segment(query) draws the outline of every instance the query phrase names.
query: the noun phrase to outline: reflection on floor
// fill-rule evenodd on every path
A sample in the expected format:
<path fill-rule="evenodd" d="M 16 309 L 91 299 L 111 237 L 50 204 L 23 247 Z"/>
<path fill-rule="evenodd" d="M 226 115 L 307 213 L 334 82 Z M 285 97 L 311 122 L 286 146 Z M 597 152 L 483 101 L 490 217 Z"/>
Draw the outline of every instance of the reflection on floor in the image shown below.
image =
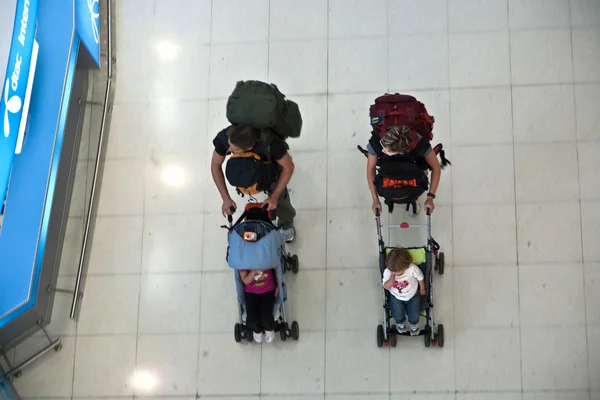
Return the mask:
<path fill-rule="evenodd" d="M 595 0 L 423 0 L 130 0 L 117 2 L 118 73 L 108 155 L 81 319 L 76 325 L 67 320 L 70 297 L 58 298 L 51 331 L 64 337 L 64 350 L 41 360 L 15 382 L 23 396 L 60 398 L 164 396 L 240 399 L 386 399 L 569 400 L 600 399 L 600 247 L 594 245 L 600 231 L 600 194 L 596 161 L 600 143 L 600 2 Z M 271 80 L 300 105 L 306 122 L 301 139 L 289 141 L 297 168 L 289 188 L 298 211 L 298 238 L 292 249 L 300 255 L 300 274 L 289 279 L 288 314 L 301 324 L 300 341 L 265 345 L 235 344 L 232 334 L 237 314 L 233 277 L 225 262 L 226 244 L 219 198 L 208 171 L 213 137 L 225 124 L 225 99 L 238 79 Z M 435 137 L 446 145 L 453 167 L 444 173 L 433 216 L 434 234 L 446 252 L 446 274 L 438 279 L 436 317 L 445 327 L 445 347 L 425 349 L 421 339 L 400 338 L 397 349 L 376 348 L 376 325 L 380 322 L 381 307 L 375 227 L 365 180 L 365 160 L 354 148 L 369 138 L 368 105 L 385 90 L 412 93 L 422 100 L 436 118 Z M 60 279 L 64 287 L 72 284 L 77 264 L 83 214 L 74 207 Z M 390 242 L 407 245 L 419 243 L 420 237 L 385 233 Z M 398 209 L 390 220 L 400 222 L 406 215 Z"/>

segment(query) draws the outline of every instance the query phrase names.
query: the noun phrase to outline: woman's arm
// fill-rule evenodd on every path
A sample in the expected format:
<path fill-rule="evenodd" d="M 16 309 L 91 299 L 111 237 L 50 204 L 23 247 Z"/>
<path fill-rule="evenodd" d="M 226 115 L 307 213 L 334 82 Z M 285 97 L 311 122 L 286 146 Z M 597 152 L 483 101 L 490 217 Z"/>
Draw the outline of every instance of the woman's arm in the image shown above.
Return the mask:
<path fill-rule="evenodd" d="M 375 184 L 376 168 L 378 160 L 377 156 L 373 155 L 369 153 L 367 161 L 367 180 L 370 192 L 371 192 L 373 203 L 372 209 L 375 214 L 377 210 L 381 211 L 381 205 Z"/>
<path fill-rule="evenodd" d="M 430 193 L 435 194 L 438 188 L 441 176 L 441 166 L 438 159 L 437 155 L 432 151 L 426 156 L 425 155 L 425 160 L 431 168 L 432 172 L 431 182 L 429 190 Z"/>
<path fill-rule="evenodd" d="M 438 159 L 436 154 L 432 150 L 426 157 L 425 155 L 425 160 L 431 168 L 432 172 L 431 182 L 428 194 L 424 204 L 425 208 L 431 212 L 435 209 L 434 200 L 435 194 L 438 188 L 441 176 L 441 167 Z M 433 195 L 434 196 L 430 196 L 429 193 Z"/>

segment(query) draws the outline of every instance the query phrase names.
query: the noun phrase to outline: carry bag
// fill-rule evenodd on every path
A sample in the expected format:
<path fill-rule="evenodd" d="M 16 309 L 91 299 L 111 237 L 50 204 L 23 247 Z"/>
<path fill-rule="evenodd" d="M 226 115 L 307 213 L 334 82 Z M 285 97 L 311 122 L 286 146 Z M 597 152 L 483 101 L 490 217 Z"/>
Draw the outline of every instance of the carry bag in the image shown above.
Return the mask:
<path fill-rule="evenodd" d="M 280 92 L 276 85 L 254 80 L 249 81 L 239 81 L 228 99 L 226 109 L 226 115 L 229 122 L 234 125 L 247 125 L 260 130 L 270 130 L 282 139 L 300 137 L 302 126 L 302 119 L 298 104 L 285 98 L 285 95 Z"/>
<path fill-rule="evenodd" d="M 398 93 L 390 94 L 387 93 L 375 99 L 375 103 L 370 106 L 370 120 L 372 128 L 372 134 L 382 139 L 390 126 L 405 126 L 413 131 L 413 146 L 415 146 L 419 139 L 417 135 L 421 136 L 430 141 L 434 138 L 432 130 L 435 120 L 427 111 L 423 103 L 419 102 L 415 97 Z"/>

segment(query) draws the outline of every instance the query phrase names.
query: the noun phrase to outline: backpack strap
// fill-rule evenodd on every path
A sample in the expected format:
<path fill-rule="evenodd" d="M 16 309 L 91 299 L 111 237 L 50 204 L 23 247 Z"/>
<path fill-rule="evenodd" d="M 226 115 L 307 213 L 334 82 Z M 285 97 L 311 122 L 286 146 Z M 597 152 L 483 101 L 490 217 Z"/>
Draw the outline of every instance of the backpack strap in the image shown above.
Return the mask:
<path fill-rule="evenodd" d="M 419 136 L 418 142 L 417 143 L 414 149 L 410 151 L 415 155 L 416 158 L 416 154 L 423 154 L 431 145 L 429 141 L 425 138 Z"/>
<path fill-rule="evenodd" d="M 382 159 L 385 155 L 383 152 L 383 148 L 381 145 L 379 135 L 375 134 L 373 134 L 369 140 L 368 144 L 369 143 L 375 152 L 378 158 Z"/>
<path fill-rule="evenodd" d="M 263 154 L 267 159 L 270 158 L 269 149 L 272 143 L 273 143 L 276 138 L 276 136 L 271 134 L 266 140 L 260 142 L 251 149 L 251 151 L 257 154 L 262 158 Z"/>

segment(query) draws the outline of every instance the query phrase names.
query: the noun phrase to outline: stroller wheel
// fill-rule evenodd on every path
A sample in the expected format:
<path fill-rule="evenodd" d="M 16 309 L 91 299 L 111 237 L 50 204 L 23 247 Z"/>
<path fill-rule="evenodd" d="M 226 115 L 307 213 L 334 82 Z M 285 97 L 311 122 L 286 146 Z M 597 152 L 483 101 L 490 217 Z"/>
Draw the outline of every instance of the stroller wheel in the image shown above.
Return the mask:
<path fill-rule="evenodd" d="M 390 344 L 391 347 L 395 348 L 397 344 L 397 335 L 393 334 L 391 334 L 389 338 Z"/>
<path fill-rule="evenodd" d="M 441 324 L 439 324 L 437 330 L 437 343 L 439 347 L 444 347 L 444 326 Z"/>
<path fill-rule="evenodd" d="M 282 341 L 286 341 L 288 337 L 288 334 L 289 328 L 287 323 L 284 323 L 280 325 L 280 337 Z"/>
<path fill-rule="evenodd" d="M 295 340 L 297 341 L 299 338 L 299 325 L 297 321 L 293 321 L 291 325 L 291 337 Z"/>
<path fill-rule="evenodd" d="M 248 342 L 252 343 L 253 341 L 253 331 L 248 327 L 246 327 L 245 333 L 245 337 Z"/>
<path fill-rule="evenodd" d="M 431 345 L 431 336 L 430 329 L 428 326 L 425 330 L 424 337 L 424 344 L 426 348 L 429 348 Z"/>
<path fill-rule="evenodd" d="M 382 325 L 378 325 L 377 328 L 377 346 L 381 348 L 382 346 L 383 348 L 384 338 L 384 332 L 383 327 Z"/>
<path fill-rule="evenodd" d="M 293 255 L 291 258 L 291 263 L 290 261 L 291 267 L 291 269 L 294 274 L 297 274 L 299 270 L 299 259 L 297 255 Z"/>
<path fill-rule="evenodd" d="M 440 252 L 438 256 L 437 265 L 438 273 L 441 275 L 445 274 L 444 273 L 445 261 L 445 257 L 443 252 Z"/>
<path fill-rule="evenodd" d="M 237 323 L 234 326 L 234 337 L 236 342 L 239 343 L 241 342 L 242 338 L 242 328 L 241 324 Z"/>

